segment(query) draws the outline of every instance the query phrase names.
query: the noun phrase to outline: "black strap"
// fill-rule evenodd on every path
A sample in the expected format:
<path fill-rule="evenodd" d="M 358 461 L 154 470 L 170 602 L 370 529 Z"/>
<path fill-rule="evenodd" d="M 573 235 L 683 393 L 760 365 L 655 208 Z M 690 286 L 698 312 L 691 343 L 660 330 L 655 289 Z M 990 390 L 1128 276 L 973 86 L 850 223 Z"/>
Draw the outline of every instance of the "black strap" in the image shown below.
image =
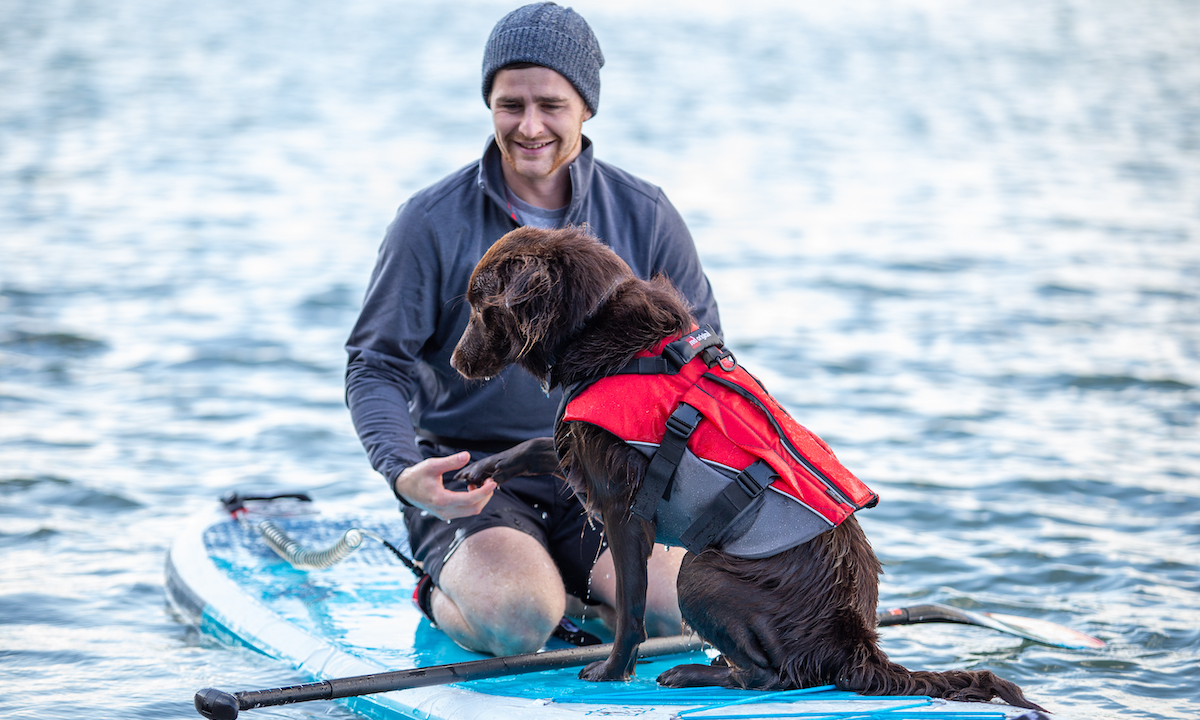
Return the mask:
<path fill-rule="evenodd" d="M 618 371 L 617 374 L 677 374 L 679 369 L 668 362 L 663 356 L 642 357 L 636 357 Z"/>
<path fill-rule="evenodd" d="M 750 503 L 763 493 L 777 475 L 769 464 L 759 459 L 741 472 L 710 504 L 704 513 L 687 528 L 680 538 L 685 548 L 694 553 L 698 553 L 713 543 Z"/>
<path fill-rule="evenodd" d="M 666 431 L 658 449 L 651 460 L 641 487 L 631 510 L 635 516 L 648 521 L 653 519 L 660 499 L 669 497 L 670 483 L 684 454 L 690 436 L 703 416 L 697 409 L 685 403 L 681 403 L 666 421 Z"/>
<path fill-rule="evenodd" d="M 660 355 L 656 356 L 635 358 L 615 374 L 677 374 L 684 366 L 698 355 L 705 353 L 705 361 L 711 368 L 712 362 L 708 362 L 711 355 L 705 352 L 711 348 L 722 346 L 722 340 L 710 325 L 705 325 L 666 345 Z M 717 354 L 721 357 L 729 357 L 731 353 Z"/>

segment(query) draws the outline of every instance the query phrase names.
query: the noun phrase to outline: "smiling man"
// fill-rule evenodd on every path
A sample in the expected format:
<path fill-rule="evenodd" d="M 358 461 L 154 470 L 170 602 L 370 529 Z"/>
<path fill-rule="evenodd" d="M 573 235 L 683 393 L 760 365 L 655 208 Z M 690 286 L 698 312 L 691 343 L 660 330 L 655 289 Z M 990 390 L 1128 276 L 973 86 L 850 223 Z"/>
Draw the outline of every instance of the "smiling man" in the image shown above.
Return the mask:
<path fill-rule="evenodd" d="M 581 153 L 583 141 L 582 123 L 593 115 L 580 95 L 562 75 L 548 68 L 527 64 L 521 64 L 500 69 L 493 80 L 490 104 L 492 108 L 496 143 L 505 162 L 502 167 L 505 184 L 511 193 L 537 207 L 548 208 L 565 207 L 572 187 L 565 175 L 567 165 Z"/>
<path fill-rule="evenodd" d="M 485 383 L 466 383 L 449 364 L 470 312 L 464 297 L 471 270 L 494 241 L 522 224 L 543 227 L 585 226 L 610 246 L 643 278 L 664 273 L 690 300 L 699 321 L 720 329 L 716 304 L 685 224 L 659 188 L 594 158 L 591 143 L 582 133 L 582 124 L 597 113 L 603 56 L 591 28 L 575 11 L 550 2 L 521 7 L 501 19 L 489 36 L 483 60 L 483 97 L 492 113 L 494 131 L 481 158 L 411 197 L 399 210 L 385 236 L 358 321 L 347 343 L 346 397 L 356 429 L 371 462 L 401 502 L 413 552 L 426 572 L 413 598 L 429 619 L 467 649 L 501 655 L 537 650 L 568 612 L 605 614 L 616 602 L 615 576 L 600 526 L 589 520 L 565 483 L 554 476 L 523 477 L 473 488 L 452 478 L 467 463 L 531 438 L 551 435 L 560 393 L 543 394 L 539 380 L 514 367 Z M 653 635 L 681 631 L 674 583 L 683 552 L 657 546 L 651 558 L 646 628 Z"/>

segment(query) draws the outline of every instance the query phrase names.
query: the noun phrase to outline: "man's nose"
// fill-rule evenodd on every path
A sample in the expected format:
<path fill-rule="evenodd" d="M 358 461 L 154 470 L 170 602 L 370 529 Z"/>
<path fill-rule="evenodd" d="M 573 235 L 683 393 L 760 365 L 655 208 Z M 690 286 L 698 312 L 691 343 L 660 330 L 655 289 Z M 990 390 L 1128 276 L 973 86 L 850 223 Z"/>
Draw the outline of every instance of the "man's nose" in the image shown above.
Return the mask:
<path fill-rule="evenodd" d="M 519 128 L 522 135 L 527 138 L 533 138 L 538 137 L 544 128 L 544 124 L 539 110 L 535 107 L 531 108 L 527 108 L 522 118 Z"/>

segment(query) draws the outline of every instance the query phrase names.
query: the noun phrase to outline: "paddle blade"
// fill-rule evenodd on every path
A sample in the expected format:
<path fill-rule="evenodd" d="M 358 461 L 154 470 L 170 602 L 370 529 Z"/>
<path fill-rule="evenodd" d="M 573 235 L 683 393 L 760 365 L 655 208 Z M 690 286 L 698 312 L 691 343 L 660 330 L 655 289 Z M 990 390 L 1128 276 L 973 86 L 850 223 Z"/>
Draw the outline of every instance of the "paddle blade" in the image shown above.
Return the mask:
<path fill-rule="evenodd" d="M 1072 649 L 1097 649 L 1105 647 L 1105 642 L 1097 638 L 1048 621 L 988 612 L 976 612 L 937 603 L 931 603 L 879 611 L 877 615 L 879 626 L 902 625 L 939 622 L 958 623 L 984 627 L 1047 645 Z"/>
<path fill-rule="evenodd" d="M 1055 623 L 1037 619 L 988 612 L 980 614 L 1006 627 L 1006 632 L 1048 645 L 1073 649 L 1102 649 L 1107 645 L 1103 640 Z"/>

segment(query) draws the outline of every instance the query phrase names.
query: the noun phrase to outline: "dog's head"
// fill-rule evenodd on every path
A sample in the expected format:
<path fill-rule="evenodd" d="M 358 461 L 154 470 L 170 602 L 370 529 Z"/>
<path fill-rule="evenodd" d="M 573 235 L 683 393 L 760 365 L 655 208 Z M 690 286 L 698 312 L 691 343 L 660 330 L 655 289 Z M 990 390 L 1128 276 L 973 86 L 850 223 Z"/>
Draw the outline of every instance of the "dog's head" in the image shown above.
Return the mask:
<path fill-rule="evenodd" d="M 473 271 L 466 296 L 471 308 L 469 322 L 453 353 L 452 366 L 468 379 L 492 377 L 511 364 L 519 364 L 538 378 L 546 378 L 561 343 L 565 342 L 590 318 L 619 284 L 635 277 L 626 263 L 604 244 L 577 228 L 551 230 L 523 227 L 504 235 L 489 249 Z"/>

